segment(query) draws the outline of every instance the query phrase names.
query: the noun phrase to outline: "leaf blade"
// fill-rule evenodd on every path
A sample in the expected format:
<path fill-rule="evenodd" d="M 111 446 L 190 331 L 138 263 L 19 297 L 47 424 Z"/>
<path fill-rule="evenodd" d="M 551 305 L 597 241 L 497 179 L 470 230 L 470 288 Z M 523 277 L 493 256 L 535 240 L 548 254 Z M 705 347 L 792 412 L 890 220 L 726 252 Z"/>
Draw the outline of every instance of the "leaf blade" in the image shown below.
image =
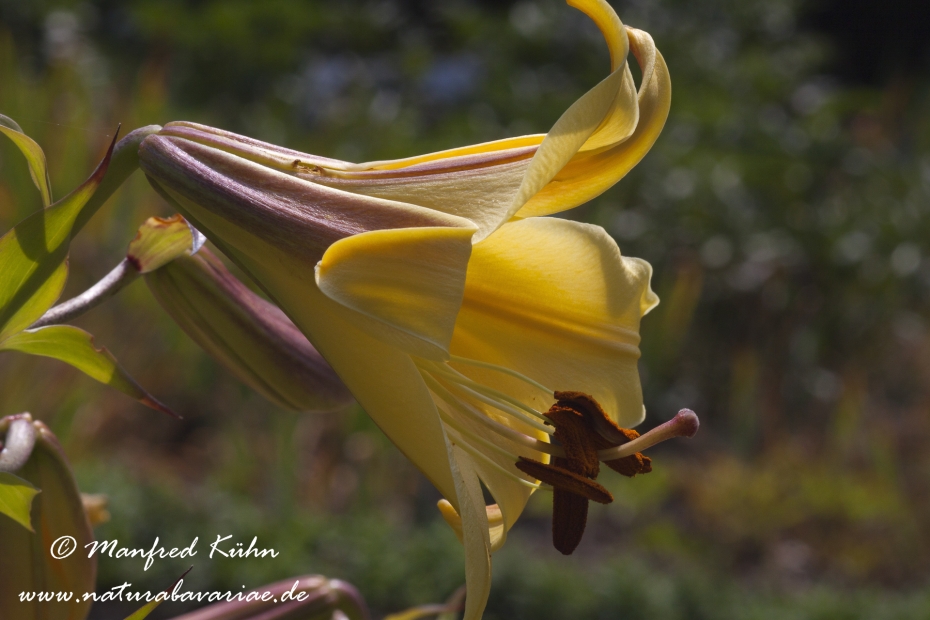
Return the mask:
<path fill-rule="evenodd" d="M 15 121 L 0 114 L 0 132 L 8 137 L 20 150 L 27 161 L 31 177 L 41 195 L 44 207 L 48 207 L 53 202 L 47 169 L 47 164 L 44 152 L 38 144 L 24 133 Z"/>
<path fill-rule="evenodd" d="M 178 416 L 159 402 L 140 386 L 122 367 L 111 353 L 105 348 L 98 348 L 94 345 L 93 336 L 80 328 L 68 325 L 52 325 L 17 333 L 0 343 L 0 350 L 9 350 L 56 359 L 72 366 L 92 378 L 124 393 L 150 407 L 178 418 Z"/>
<path fill-rule="evenodd" d="M 109 150 L 90 178 L 75 190 L 58 202 L 28 217 L 0 238 L 0 340 L 26 327 L 40 317 L 57 299 L 67 273 L 61 271 L 62 265 L 66 262 L 73 224 L 83 207 L 93 195 L 105 175 L 113 148 L 112 142 Z M 49 284 L 49 280 L 55 280 L 55 286 Z"/>
<path fill-rule="evenodd" d="M 0 513 L 9 517 L 30 531 L 35 532 L 31 523 L 31 508 L 33 499 L 40 491 L 26 480 L 7 472 L 0 472 Z"/>

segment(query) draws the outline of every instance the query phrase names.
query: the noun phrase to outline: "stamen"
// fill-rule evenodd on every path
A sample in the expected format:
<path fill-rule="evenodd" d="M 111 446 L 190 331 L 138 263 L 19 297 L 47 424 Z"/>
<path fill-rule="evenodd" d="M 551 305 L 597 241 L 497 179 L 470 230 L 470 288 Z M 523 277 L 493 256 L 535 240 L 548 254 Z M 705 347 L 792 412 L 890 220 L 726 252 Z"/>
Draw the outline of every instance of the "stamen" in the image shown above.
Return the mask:
<path fill-rule="evenodd" d="M 520 457 L 484 437 L 477 434 L 458 423 L 455 419 L 442 408 L 438 408 L 440 417 L 445 424 L 449 426 L 461 435 L 471 441 L 475 441 L 495 452 L 511 460 L 516 460 Z"/>
<path fill-rule="evenodd" d="M 526 487 L 536 490 L 539 489 L 540 485 L 529 481 L 511 472 L 463 440 L 451 442 L 460 447 L 474 457 L 485 462 L 487 464 Z"/>
<path fill-rule="evenodd" d="M 699 427 L 699 418 L 691 409 L 682 409 L 671 420 L 628 442 L 613 448 L 598 451 L 598 460 L 607 461 L 627 457 L 669 439 L 676 437 L 693 437 Z"/>
<path fill-rule="evenodd" d="M 548 422 L 548 420 L 543 413 L 504 393 L 484 385 L 473 380 L 456 370 L 444 364 L 431 363 L 437 373 L 466 389 L 470 389 L 479 393 L 486 398 L 498 399 L 517 407 L 541 420 Z M 498 408 L 500 408 L 499 404 L 486 401 L 482 401 Z"/>
<path fill-rule="evenodd" d="M 452 388 L 472 397 L 516 418 L 539 431 L 549 434 L 554 434 L 554 429 L 527 416 L 522 412 L 506 404 L 500 402 L 489 396 L 482 394 L 463 385 L 444 373 L 436 372 L 439 377 L 445 379 L 453 384 Z M 426 370 L 431 374 L 435 371 Z M 459 398 L 455 400 L 463 400 Z"/>
<path fill-rule="evenodd" d="M 452 386 L 452 390 L 458 390 L 504 413 L 507 413 L 535 429 L 548 434 L 554 434 L 554 430 L 552 427 L 537 421 L 529 417 L 518 409 L 511 407 L 492 398 L 463 385 L 459 384 Z"/>
<path fill-rule="evenodd" d="M 422 370 L 420 371 L 430 390 L 442 400 L 459 411 L 493 431 L 525 447 L 555 456 L 564 456 L 564 452 L 561 447 L 528 436 L 489 417 L 476 408 L 456 397 L 446 388 L 427 372 Z"/>
<path fill-rule="evenodd" d="M 452 362 L 484 368 L 497 371 L 511 376 L 523 381 L 528 384 L 541 390 L 551 396 L 555 392 L 532 379 L 514 370 L 498 365 L 453 355 L 451 355 L 449 360 Z"/>

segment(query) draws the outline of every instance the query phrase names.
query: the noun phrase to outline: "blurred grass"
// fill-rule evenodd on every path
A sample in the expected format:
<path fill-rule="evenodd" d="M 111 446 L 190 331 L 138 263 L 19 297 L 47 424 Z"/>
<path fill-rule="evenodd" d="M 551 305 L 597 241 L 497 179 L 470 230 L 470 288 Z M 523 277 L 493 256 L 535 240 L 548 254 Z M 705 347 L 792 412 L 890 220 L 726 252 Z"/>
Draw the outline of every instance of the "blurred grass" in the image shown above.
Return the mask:
<path fill-rule="evenodd" d="M 563 559 L 548 544 L 549 496 L 537 495 L 496 561 L 489 618 L 924 618 L 930 614 L 925 588 L 930 570 L 930 427 L 927 230 L 930 181 L 928 82 L 923 76 L 889 75 L 883 89 L 844 85 L 825 71 L 833 51 L 827 42 L 798 27 L 805 6 L 787 0 L 615 3 L 624 22 L 650 31 L 669 64 L 674 84 L 673 108 L 664 134 L 648 157 L 614 189 L 566 216 L 602 224 L 626 252 L 652 261 L 661 304 L 643 323 L 642 368 L 650 427 L 687 405 L 699 411 L 704 426 L 696 439 L 656 449 L 654 474 L 633 480 L 606 480 L 618 501 L 592 511 L 587 535 L 575 556 Z M 91 171 L 114 130 L 184 118 L 216 125 L 310 152 L 359 160 L 395 157 L 548 128 L 566 106 L 605 74 L 608 58 L 597 33 L 580 15 L 558 3 L 345 3 L 153 2 L 19 3 L 0 0 L 0 111 L 16 119 L 47 151 L 55 194 L 62 197 Z M 198 562 L 188 581 L 193 587 L 238 588 L 314 571 L 352 580 L 381 613 L 446 598 L 463 580 L 461 550 L 435 512 L 436 493 L 358 410 L 311 418 L 283 414 L 234 381 L 188 340 L 138 284 L 80 320 L 147 388 L 187 416 L 183 423 L 163 418 L 53 362 L 10 354 L 0 356 L 0 416 L 30 409 L 62 438 L 86 491 L 110 494 L 113 519 L 97 535 L 147 547 L 157 535 L 179 544 L 227 530 L 283 551 L 276 561 Z M 67 297 L 84 289 L 112 267 L 145 217 L 169 213 L 143 178 L 133 178 L 94 219 L 73 247 Z M 25 167 L 11 145 L 0 142 L 0 221 L 5 229 L 40 206 Z M 101 589 L 127 581 L 155 590 L 187 568 L 166 562 L 145 573 L 124 559 L 101 562 Z"/>

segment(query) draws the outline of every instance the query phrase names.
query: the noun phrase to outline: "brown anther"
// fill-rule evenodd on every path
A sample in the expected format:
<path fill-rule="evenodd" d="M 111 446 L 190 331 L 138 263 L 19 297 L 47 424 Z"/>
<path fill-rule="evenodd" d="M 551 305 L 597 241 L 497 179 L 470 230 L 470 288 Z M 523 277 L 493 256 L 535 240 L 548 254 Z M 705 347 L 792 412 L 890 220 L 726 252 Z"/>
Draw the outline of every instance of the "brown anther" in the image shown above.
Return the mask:
<path fill-rule="evenodd" d="M 629 477 L 633 477 L 638 474 L 650 473 L 652 471 L 651 462 L 651 458 L 640 453 L 636 453 L 631 456 L 604 462 L 604 464 L 622 475 Z"/>
<path fill-rule="evenodd" d="M 613 500 L 612 494 L 600 484 L 593 480 L 568 469 L 554 464 L 546 464 L 524 457 L 520 457 L 515 467 L 537 479 L 552 486 L 556 489 L 570 492 L 583 498 L 603 504 L 610 504 Z M 561 461 L 565 459 L 554 459 Z"/>
<path fill-rule="evenodd" d="M 566 468 L 583 476 L 594 479 L 599 474 L 599 461 L 597 453 L 598 447 L 597 436 L 591 432 L 591 428 L 582 415 L 576 410 L 556 402 L 545 415 L 550 419 L 555 427 L 554 437 L 562 444 L 565 454 Z"/>
<path fill-rule="evenodd" d="M 640 436 L 637 431 L 620 427 L 608 416 L 594 398 L 581 392 L 566 391 L 554 393 L 557 403 L 552 407 L 572 408 L 580 413 L 588 424 L 596 433 L 592 440 L 596 445 L 597 451 L 621 445 Z M 639 453 L 630 456 L 605 462 L 604 464 L 624 476 L 631 477 L 641 473 L 649 473 L 651 469 L 651 459 Z"/>
<path fill-rule="evenodd" d="M 613 502 L 613 496 L 602 486 L 594 481 L 599 473 L 598 451 L 624 444 L 640 435 L 635 431 L 619 427 L 610 419 L 592 396 L 579 392 L 555 392 L 556 402 L 545 415 L 555 426 L 554 438 L 560 442 L 566 457 L 553 457 L 551 465 L 521 457 L 515 465 L 518 469 L 553 487 L 553 545 L 563 554 L 571 554 L 580 542 L 586 525 L 589 499 L 605 504 Z M 639 452 L 629 456 L 605 462 L 612 469 L 628 477 L 651 471 L 651 460 Z"/>

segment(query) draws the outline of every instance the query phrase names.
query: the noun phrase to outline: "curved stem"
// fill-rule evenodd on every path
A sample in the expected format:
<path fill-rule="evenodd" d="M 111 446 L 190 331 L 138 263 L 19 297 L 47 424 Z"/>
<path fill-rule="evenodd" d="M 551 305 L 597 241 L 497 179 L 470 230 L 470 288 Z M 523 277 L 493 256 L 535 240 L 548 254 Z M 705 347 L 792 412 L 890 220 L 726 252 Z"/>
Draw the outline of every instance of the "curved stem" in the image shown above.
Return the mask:
<path fill-rule="evenodd" d="M 55 306 L 50 309 L 34 323 L 29 327 L 32 329 L 66 322 L 88 311 L 113 296 L 123 288 L 139 277 L 140 272 L 125 258 L 110 272 L 94 285 L 76 297 Z"/>
<path fill-rule="evenodd" d="M 21 417 L 10 422 L 2 450 L 0 450 L 0 472 L 14 472 L 20 469 L 29 459 L 36 441 L 36 432 L 31 419 L 27 417 Z"/>

